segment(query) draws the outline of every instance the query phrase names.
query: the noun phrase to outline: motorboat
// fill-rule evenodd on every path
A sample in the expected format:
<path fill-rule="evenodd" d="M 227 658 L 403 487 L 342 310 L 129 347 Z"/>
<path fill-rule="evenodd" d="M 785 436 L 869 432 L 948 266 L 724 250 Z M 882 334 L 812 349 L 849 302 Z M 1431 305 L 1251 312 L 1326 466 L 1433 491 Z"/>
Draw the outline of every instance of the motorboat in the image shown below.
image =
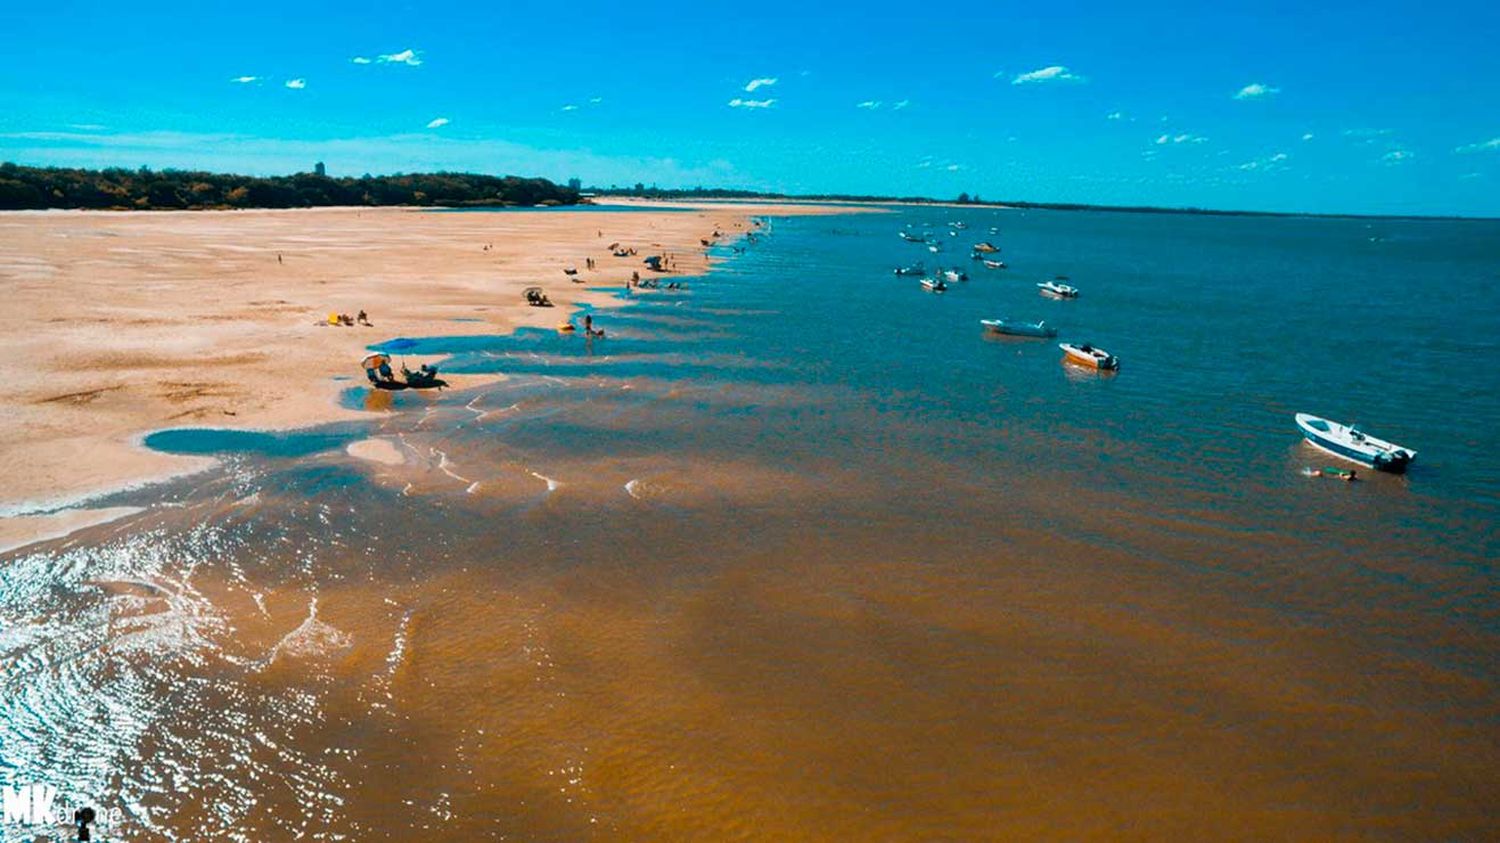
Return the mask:
<path fill-rule="evenodd" d="M 1036 285 L 1042 294 L 1059 298 L 1075 298 L 1079 295 L 1079 291 L 1072 286 L 1054 281 L 1042 282 Z"/>
<path fill-rule="evenodd" d="M 973 246 L 973 251 L 984 253 L 997 253 L 1001 251 L 1001 249 L 988 241 L 981 241 Z"/>
<path fill-rule="evenodd" d="M 1049 338 L 1057 336 L 1057 329 L 1041 321 L 1035 323 L 1003 319 L 983 319 L 979 321 L 986 330 L 995 333 L 1017 336 Z"/>
<path fill-rule="evenodd" d="M 918 243 L 922 243 L 926 242 L 926 236 L 903 230 L 899 234 L 900 237 L 908 242 Z"/>
<path fill-rule="evenodd" d="M 905 267 L 898 267 L 894 269 L 894 274 L 898 276 L 920 276 L 925 275 L 925 269 L 923 264 L 919 262 Z"/>
<path fill-rule="evenodd" d="M 920 282 L 923 288 L 931 292 L 935 292 L 939 293 L 948 290 L 948 285 L 942 279 L 924 278 Z"/>
<path fill-rule="evenodd" d="M 964 272 L 953 270 L 944 270 L 942 273 L 943 278 L 950 282 L 959 282 L 968 280 L 968 275 Z"/>
<path fill-rule="evenodd" d="M 1296 413 L 1295 419 L 1296 424 L 1308 442 L 1323 451 L 1374 469 L 1396 473 L 1403 473 L 1416 455 L 1414 451 L 1368 435 L 1351 425 L 1346 425 L 1304 413 Z"/>
<path fill-rule="evenodd" d="M 1064 361 L 1070 362 L 1102 370 L 1117 370 L 1119 366 L 1118 358 L 1101 349 L 1094 347 L 1087 343 L 1076 345 L 1069 343 L 1060 343 L 1059 346 L 1065 353 Z"/>
<path fill-rule="evenodd" d="M 1003 269 L 1007 268 L 1007 263 L 1000 261 L 985 259 L 983 261 L 984 266 L 988 269 Z"/>

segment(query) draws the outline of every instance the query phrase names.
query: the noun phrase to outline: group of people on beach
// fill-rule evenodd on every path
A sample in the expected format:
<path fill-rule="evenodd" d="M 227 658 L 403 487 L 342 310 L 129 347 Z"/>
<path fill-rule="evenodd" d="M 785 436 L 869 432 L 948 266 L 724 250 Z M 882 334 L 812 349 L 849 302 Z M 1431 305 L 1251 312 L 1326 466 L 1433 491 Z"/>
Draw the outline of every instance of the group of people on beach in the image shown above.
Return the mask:
<path fill-rule="evenodd" d="M 352 327 L 358 325 L 373 327 L 373 324 L 365 311 L 362 309 L 358 311 L 357 315 L 352 317 L 346 313 L 329 313 L 325 324 L 335 326 Z"/>

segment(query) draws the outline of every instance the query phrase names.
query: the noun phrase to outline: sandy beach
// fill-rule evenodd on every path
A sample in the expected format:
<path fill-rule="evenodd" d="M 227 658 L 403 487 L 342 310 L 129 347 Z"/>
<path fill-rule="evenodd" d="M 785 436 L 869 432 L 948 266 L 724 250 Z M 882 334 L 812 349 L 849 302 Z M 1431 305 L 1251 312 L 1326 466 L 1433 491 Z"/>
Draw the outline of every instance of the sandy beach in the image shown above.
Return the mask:
<path fill-rule="evenodd" d="M 611 295 L 591 292 L 593 285 L 621 285 L 652 254 L 672 255 L 674 275 L 691 276 L 709 269 L 702 240 L 743 235 L 757 216 L 848 212 L 810 205 L 663 205 L 657 214 L 636 206 L 627 212 L 571 211 L 437 213 L 405 208 L 343 208 L 277 211 L 190 212 L 12 212 L 0 214 L 0 284 L 8 306 L 0 316 L 0 353 L 9 365 L 11 394 L 3 412 L 15 434 L 0 445 L 8 476 L 0 486 L 0 515 L 17 516 L 55 509 L 95 494 L 199 469 L 209 461 L 150 452 L 137 443 L 150 430 L 181 426 L 285 429 L 357 416 L 335 403 L 340 390 L 364 380 L 358 362 L 368 344 L 396 337 L 494 333 L 564 322 L 577 305 L 608 306 Z M 367 310 L 374 327 L 330 327 L 327 315 Z M 521 293 L 529 286 L 541 285 L 556 307 L 528 308 Z M 637 250 L 629 259 L 612 256 L 612 243 Z M 449 377 L 454 388 L 475 385 L 477 378 Z M 9 533 L 26 533 L 25 524 L 11 524 Z M 576 282 L 563 272 L 577 267 Z"/>

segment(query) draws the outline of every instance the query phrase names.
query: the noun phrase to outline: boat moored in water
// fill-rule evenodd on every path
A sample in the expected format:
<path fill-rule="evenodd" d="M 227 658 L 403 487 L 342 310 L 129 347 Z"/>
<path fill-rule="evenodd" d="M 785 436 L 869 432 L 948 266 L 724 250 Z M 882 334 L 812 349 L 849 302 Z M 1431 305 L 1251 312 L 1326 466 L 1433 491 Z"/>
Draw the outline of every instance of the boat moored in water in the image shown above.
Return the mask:
<path fill-rule="evenodd" d="M 920 282 L 923 288 L 931 292 L 943 292 L 947 290 L 948 286 L 942 279 L 924 278 Z"/>
<path fill-rule="evenodd" d="M 996 253 L 1000 251 L 1000 248 L 987 241 L 982 241 L 973 246 L 974 251 L 982 253 Z"/>
<path fill-rule="evenodd" d="M 1307 441 L 1314 446 L 1329 453 L 1374 469 L 1396 473 L 1404 472 L 1416 455 L 1415 451 L 1365 434 L 1352 425 L 1346 425 L 1305 413 L 1296 413 L 1295 422 Z"/>
<path fill-rule="evenodd" d="M 908 242 L 918 243 L 922 243 L 926 242 L 926 237 L 912 232 L 904 230 L 898 233 L 900 237 Z"/>
<path fill-rule="evenodd" d="M 920 261 L 919 263 L 904 267 L 898 267 L 894 269 L 894 274 L 900 276 L 920 276 L 925 274 L 925 267 Z"/>
<path fill-rule="evenodd" d="M 1007 264 L 1005 262 L 986 259 L 983 259 L 984 266 L 989 269 L 1003 269 L 1007 268 Z"/>
<path fill-rule="evenodd" d="M 1060 283 L 1055 281 L 1049 281 L 1036 284 L 1041 294 L 1061 298 L 1076 298 L 1080 292 L 1077 289 L 1069 285 Z"/>
<path fill-rule="evenodd" d="M 1003 319 L 980 319 L 981 324 L 988 331 L 1001 334 L 1017 336 L 1048 338 L 1057 336 L 1057 329 L 1041 321 L 1034 323 Z"/>
<path fill-rule="evenodd" d="M 969 276 L 965 273 L 960 271 L 950 269 L 942 271 L 942 277 L 950 282 L 954 282 L 967 281 Z"/>
<path fill-rule="evenodd" d="M 1077 345 L 1069 343 L 1060 343 L 1059 347 L 1065 352 L 1066 361 L 1102 370 L 1117 370 L 1119 366 L 1119 359 L 1103 350 L 1086 343 Z"/>

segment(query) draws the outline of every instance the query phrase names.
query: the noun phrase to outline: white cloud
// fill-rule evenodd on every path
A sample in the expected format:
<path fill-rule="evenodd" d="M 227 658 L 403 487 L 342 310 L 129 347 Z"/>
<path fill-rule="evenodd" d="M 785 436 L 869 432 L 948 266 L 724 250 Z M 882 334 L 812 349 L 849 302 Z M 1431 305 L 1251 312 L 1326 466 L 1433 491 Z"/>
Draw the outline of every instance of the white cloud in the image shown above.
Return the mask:
<path fill-rule="evenodd" d="M 261 77 L 248 75 L 236 77 L 229 80 L 232 82 L 243 84 L 253 83 L 261 80 Z"/>
<path fill-rule="evenodd" d="M 1461 146 L 1456 148 L 1454 152 L 1463 153 L 1486 152 L 1500 152 L 1500 136 L 1486 141 Z"/>
<path fill-rule="evenodd" d="M 753 92 L 761 87 L 774 85 L 778 82 L 778 78 L 774 77 L 765 77 L 753 79 L 744 86 L 744 92 Z"/>
<path fill-rule="evenodd" d="M 1207 142 L 1208 138 L 1185 133 L 1181 133 L 1176 135 L 1166 134 L 1161 135 L 1153 142 L 1157 145 L 1179 144 L 1188 143 L 1199 144 Z"/>
<path fill-rule="evenodd" d="M 1236 100 L 1259 99 L 1279 94 L 1281 89 L 1261 83 L 1251 83 L 1242 88 L 1231 97 Z"/>
<path fill-rule="evenodd" d="M 1284 163 L 1290 158 L 1286 153 L 1278 152 L 1265 158 L 1253 160 L 1237 166 L 1237 169 L 1245 171 L 1270 171 L 1286 169 Z"/>
<path fill-rule="evenodd" d="M 351 59 L 351 62 L 355 64 L 365 65 L 370 64 L 372 60 L 369 57 L 357 56 Z"/>
<path fill-rule="evenodd" d="M 1469 180 L 1478 179 L 1483 177 L 1483 173 L 1477 172 L 1462 173 L 1458 178 L 1461 180 Z"/>
<path fill-rule="evenodd" d="M 450 122 L 449 118 L 443 117 L 437 117 L 427 123 L 425 128 L 432 129 L 439 128 L 446 125 Z"/>
<path fill-rule="evenodd" d="M 414 67 L 420 66 L 423 62 L 418 51 L 409 48 L 396 53 L 379 55 L 376 60 L 382 63 L 392 63 L 403 64 Z"/>
<path fill-rule="evenodd" d="M 924 169 L 931 167 L 933 162 L 930 160 L 922 160 L 916 164 L 916 167 Z"/>
<path fill-rule="evenodd" d="M 1395 149 L 1382 156 L 1382 160 L 1390 164 L 1398 163 L 1412 159 L 1415 155 L 1408 150 L 1400 149 Z"/>
<path fill-rule="evenodd" d="M 289 89 L 298 90 L 306 88 L 306 80 L 302 78 L 296 78 L 285 81 L 284 86 Z"/>
<path fill-rule="evenodd" d="M 1125 113 L 1118 111 L 1114 111 L 1105 116 L 1107 120 L 1118 121 L 1127 119 Z"/>
<path fill-rule="evenodd" d="M 962 169 L 961 165 L 957 164 L 948 164 L 944 169 L 950 172 L 954 172 L 958 171 Z"/>
<path fill-rule="evenodd" d="M 1048 82 L 1067 82 L 1080 83 L 1086 81 L 1084 77 L 1073 73 L 1066 66 L 1050 66 L 1018 75 L 1012 80 L 1012 84 L 1017 85 Z"/>
<path fill-rule="evenodd" d="M 908 107 L 910 103 L 910 99 L 904 99 L 897 102 L 892 105 L 892 110 L 900 110 Z"/>
<path fill-rule="evenodd" d="M 775 98 L 762 100 L 749 100 L 738 98 L 734 98 L 728 102 L 728 106 L 736 108 L 745 108 L 762 109 L 771 107 L 776 102 Z"/>
<path fill-rule="evenodd" d="M 1344 130 L 1342 134 L 1346 137 L 1361 140 L 1367 143 L 1373 142 L 1376 138 L 1388 136 L 1392 134 L 1392 129 L 1355 128 Z"/>
<path fill-rule="evenodd" d="M 579 106 L 575 104 L 565 104 L 560 110 L 564 112 L 569 112 L 578 110 Z"/>
<path fill-rule="evenodd" d="M 872 110 L 881 108 L 882 101 L 868 100 L 859 103 L 855 106 L 858 108 Z"/>
<path fill-rule="evenodd" d="M 1315 135 L 1309 132 L 1310 133 L 1305 133 L 1301 136 L 1301 140 L 1305 142 L 1314 139 Z"/>
<path fill-rule="evenodd" d="M 599 104 L 603 102 L 603 98 L 595 96 L 589 99 L 589 104 Z"/>

